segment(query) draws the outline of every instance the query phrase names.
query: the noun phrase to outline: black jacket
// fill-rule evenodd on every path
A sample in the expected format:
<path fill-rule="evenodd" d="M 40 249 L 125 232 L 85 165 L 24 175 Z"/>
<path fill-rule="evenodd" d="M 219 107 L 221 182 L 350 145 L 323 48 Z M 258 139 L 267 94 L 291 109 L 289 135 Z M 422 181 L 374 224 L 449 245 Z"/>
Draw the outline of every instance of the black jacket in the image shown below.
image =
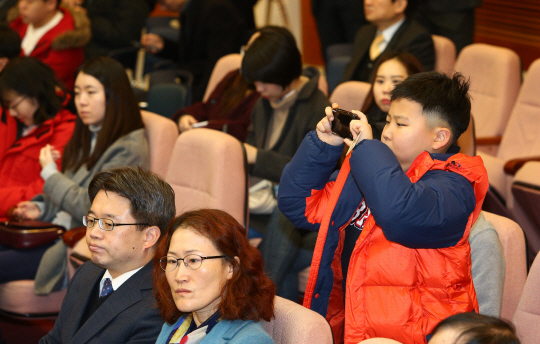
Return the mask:
<path fill-rule="evenodd" d="M 418 23 L 412 19 L 406 18 L 394 35 L 383 52 L 396 51 L 405 51 L 410 53 L 416 57 L 421 63 L 426 71 L 430 71 L 434 69 L 435 61 L 435 54 L 433 41 L 429 32 Z M 345 70 L 343 77 L 342 82 L 353 80 L 368 82 L 374 65 L 376 64 L 377 60 L 373 61 L 369 58 L 369 51 L 371 44 L 375 37 L 377 32 L 377 27 L 371 23 L 362 27 L 358 32 L 355 39 L 353 54 L 352 58 Z"/>

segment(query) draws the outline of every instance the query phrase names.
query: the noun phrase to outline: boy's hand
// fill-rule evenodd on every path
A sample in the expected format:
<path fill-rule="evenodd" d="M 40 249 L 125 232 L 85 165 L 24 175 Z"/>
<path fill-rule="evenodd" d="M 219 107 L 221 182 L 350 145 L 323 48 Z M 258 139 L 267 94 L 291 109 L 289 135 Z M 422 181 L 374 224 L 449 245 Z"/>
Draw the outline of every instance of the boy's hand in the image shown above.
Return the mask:
<path fill-rule="evenodd" d="M 354 140 L 346 139 L 344 141 L 349 147 L 357 137 L 359 134 L 360 136 L 356 142 L 359 142 L 365 139 L 372 139 L 373 137 L 372 133 L 372 129 L 368 122 L 366 115 L 361 112 L 356 110 L 351 111 L 356 114 L 359 118 L 359 120 L 352 120 L 350 124 L 350 130 Z"/>
<path fill-rule="evenodd" d="M 332 112 L 332 108 L 339 108 L 338 103 L 333 103 L 331 107 L 326 107 L 325 110 L 326 117 L 325 117 L 318 123 L 316 128 L 317 134 L 320 140 L 330 145 L 337 146 L 341 145 L 345 141 L 341 137 L 332 133 L 331 122 L 334 118 Z"/>

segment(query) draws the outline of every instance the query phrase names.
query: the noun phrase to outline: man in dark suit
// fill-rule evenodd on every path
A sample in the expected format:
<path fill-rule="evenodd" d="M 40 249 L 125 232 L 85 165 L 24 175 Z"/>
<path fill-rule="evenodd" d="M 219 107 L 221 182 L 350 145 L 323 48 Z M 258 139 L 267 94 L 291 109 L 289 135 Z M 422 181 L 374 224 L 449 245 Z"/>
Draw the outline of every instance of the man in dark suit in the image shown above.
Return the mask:
<path fill-rule="evenodd" d="M 435 62 L 435 55 L 433 42 L 430 33 L 415 21 L 405 14 L 412 10 L 412 0 L 364 0 L 364 10 L 366 19 L 370 24 L 363 26 L 356 35 L 352 58 L 345 70 L 342 81 L 356 80 L 369 82 L 373 67 L 381 53 L 392 51 L 405 51 L 414 55 L 422 64 L 426 71 L 433 70 Z"/>
<path fill-rule="evenodd" d="M 59 315 L 53 329 L 39 343 L 155 343 L 162 326 L 163 321 L 156 307 L 156 302 L 152 292 L 152 261 L 156 245 L 169 222 L 175 214 L 174 192 L 168 184 L 150 172 L 129 167 L 122 167 L 102 172 L 95 175 L 89 186 L 89 196 L 93 204 L 82 222 L 87 226 L 86 238 L 92 261 L 82 265 L 71 281 Z"/>

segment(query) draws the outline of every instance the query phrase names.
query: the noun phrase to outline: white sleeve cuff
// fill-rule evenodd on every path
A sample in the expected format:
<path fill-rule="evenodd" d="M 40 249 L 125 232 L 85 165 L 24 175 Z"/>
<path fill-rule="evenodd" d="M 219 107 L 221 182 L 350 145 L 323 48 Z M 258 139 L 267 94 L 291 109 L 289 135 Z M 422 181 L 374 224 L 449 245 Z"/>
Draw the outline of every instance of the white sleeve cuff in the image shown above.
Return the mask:
<path fill-rule="evenodd" d="M 52 162 L 43 167 L 40 173 L 40 175 L 42 178 L 42 179 L 46 181 L 48 178 L 57 173 L 59 173 L 57 166 L 55 162 Z"/>

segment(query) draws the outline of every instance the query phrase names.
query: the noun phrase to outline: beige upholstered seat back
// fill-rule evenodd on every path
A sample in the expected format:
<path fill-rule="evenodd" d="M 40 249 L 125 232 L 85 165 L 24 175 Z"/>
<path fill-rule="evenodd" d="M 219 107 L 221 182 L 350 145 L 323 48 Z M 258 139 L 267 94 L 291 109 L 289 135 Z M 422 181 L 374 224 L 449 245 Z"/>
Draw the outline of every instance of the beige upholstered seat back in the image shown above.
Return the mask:
<path fill-rule="evenodd" d="M 516 99 L 519 90 L 521 79 L 521 68 L 519 56 L 510 49 L 483 44 L 473 44 L 465 47 L 460 53 L 455 64 L 455 70 L 463 74 L 466 78 L 470 78 L 470 94 L 472 98 L 472 113 L 475 119 L 477 137 L 490 137 L 502 135 Z"/>
<path fill-rule="evenodd" d="M 520 157 L 536 156 L 540 155 L 540 74 L 540 59 L 536 59 L 530 66 L 521 88 L 500 144 L 497 156 L 505 161 Z"/>
<path fill-rule="evenodd" d="M 347 110 L 359 110 L 362 108 L 366 98 L 371 88 L 371 84 L 365 82 L 357 81 L 349 81 L 340 84 L 337 86 L 330 97 L 331 103 L 338 103 L 341 108 Z"/>
<path fill-rule="evenodd" d="M 150 170 L 163 178 L 165 176 L 168 166 L 170 157 L 175 143 L 178 136 L 178 130 L 175 123 L 169 119 L 154 113 L 142 110 L 141 113 L 144 124 L 149 147 L 150 163 Z"/>
<path fill-rule="evenodd" d="M 517 333 L 522 344 L 536 344 L 539 342 L 540 334 L 540 296 L 540 258 L 537 256 L 531 268 L 516 312 L 513 318 L 513 322 L 516 327 Z"/>
<path fill-rule="evenodd" d="M 432 35 L 435 51 L 435 70 L 439 72 L 444 73 L 448 75 L 452 75 L 454 71 L 454 67 L 456 59 L 456 48 L 454 43 L 449 39 L 445 37 L 436 35 Z"/>
<path fill-rule="evenodd" d="M 514 200 L 512 208 L 512 212 L 516 219 L 522 227 L 527 237 L 527 240 L 529 261 L 532 261 L 540 251 L 540 162 L 535 161 L 525 163 L 522 168 L 516 173 L 512 187 L 512 193 Z"/>
<path fill-rule="evenodd" d="M 319 314 L 298 304 L 280 297 L 276 296 L 274 301 L 275 313 L 275 318 L 269 322 L 263 321 L 262 325 L 276 344 L 310 344 L 314 343 L 321 344 L 333 344 L 331 329 L 329 325 L 325 319 Z"/>
<path fill-rule="evenodd" d="M 239 141 L 230 135 L 219 131 L 202 128 L 190 130 L 181 134 L 176 141 L 165 180 L 173 187 L 175 194 L 177 215 L 190 210 L 202 208 L 215 208 L 223 210 L 232 215 L 240 224 L 244 225 L 246 206 L 246 177 L 243 147 Z"/>
<path fill-rule="evenodd" d="M 217 61 L 215 65 L 206 88 L 205 93 L 203 98 L 203 102 L 207 101 L 210 95 L 217 85 L 223 78 L 225 75 L 235 69 L 240 69 L 242 61 L 242 56 L 239 54 L 230 54 L 222 57 Z"/>
<path fill-rule="evenodd" d="M 494 214 L 488 212 L 484 212 L 484 216 L 487 221 L 493 224 L 503 248 L 506 266 L 501 314 L 501 318 L 508 319 L 512 319 L 518 305 L 527 276 L 526 250 L 524 233 L 517 223 L 507 218 Z"/>

